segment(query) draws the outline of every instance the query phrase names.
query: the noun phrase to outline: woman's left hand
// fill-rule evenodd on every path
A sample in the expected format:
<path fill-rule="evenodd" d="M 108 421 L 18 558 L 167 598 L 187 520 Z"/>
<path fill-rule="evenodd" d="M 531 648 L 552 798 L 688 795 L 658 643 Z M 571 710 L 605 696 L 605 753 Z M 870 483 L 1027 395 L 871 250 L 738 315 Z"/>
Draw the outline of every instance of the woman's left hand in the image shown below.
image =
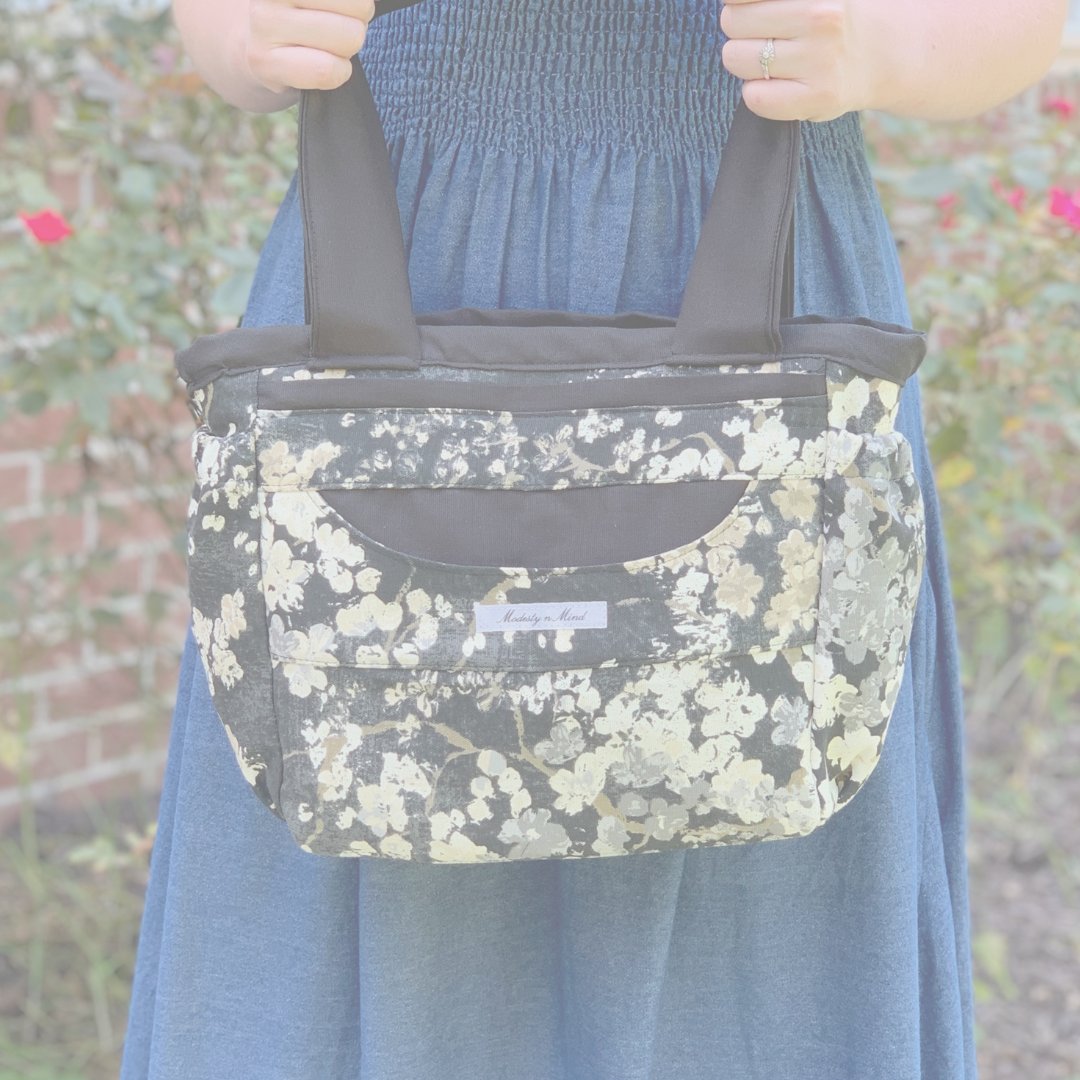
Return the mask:
<path fill-rule="evenodd" d="M 871 32 L 875 22 L 871 16 L 882 9 L 878 0 L 726 0 L 720 12 L 720 28 L 729 39 L 722 47 L 722 63 L 733 75 L 744 80 L 743 97 L 750 110 L 768 119 L 826 121 L 850 111 L 874 107 L 875 76 L 880 76 L 883 31 Z M 769 63 L 769 78 L 765 79 L 759 56 L 769 37 L 774 39 L 775 58 Z M 888 7 L 902 10 L 895 0 L 889 0 Z"/>

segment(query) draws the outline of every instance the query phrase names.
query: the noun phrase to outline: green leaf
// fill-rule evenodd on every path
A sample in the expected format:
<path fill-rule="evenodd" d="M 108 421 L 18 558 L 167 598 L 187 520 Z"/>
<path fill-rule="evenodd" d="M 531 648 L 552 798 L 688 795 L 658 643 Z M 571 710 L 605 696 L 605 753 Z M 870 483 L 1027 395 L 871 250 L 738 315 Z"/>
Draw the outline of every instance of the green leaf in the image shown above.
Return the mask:
<path fill-rule="evenodd" d="M 918 200 L 933 199 L 954 191 L 959 186 L 961 179 L 956 166 L 950 162 L 925 167 L 914 171 L 904 181 L 905 192 L 908 198 Z"/>
<path fill-rule="evenodd" d="M 995 931 L 985 931 L 975 935 L 972 944 L 975 961 L 1000 995 L 1009 1000 L 1015 1000 L 1019 991 L 1009 971 L 1009 943 L 1004 935 Z"/>
<path fill-rule="evenodd" d="M 214 314 L 224 318 L 238 318 L 244 311 L 254 275 L 250 273 L 232 274 L 223 280 L 214 291 L 210 303 L 211 310 Z"/>
<path fill-rule="evenodd" d="M 18 410 L 28 415 L 36 415 L 43 411 L 49 403 L 48 395 L 42 389 L 34 388 L 18 394 L 17 403 Z"/>
<path fill-rule="evenodd" d="M 930 450 L 932 459 L 936 461 L 942 461 L 966 449 L 970 439 L 966 423 L 961 420 L 955 420 L 935 432 L 930 441 Z"/>
<path fill-rule="evenodd" d="M 158 184 L 156 170 L 148 166 L 132 163 L 123 168 L 120 172 L 116 188 L 117 194 L 122 198 L 137 205 L 145 205 L 152 204 L 157 196 Z"/>

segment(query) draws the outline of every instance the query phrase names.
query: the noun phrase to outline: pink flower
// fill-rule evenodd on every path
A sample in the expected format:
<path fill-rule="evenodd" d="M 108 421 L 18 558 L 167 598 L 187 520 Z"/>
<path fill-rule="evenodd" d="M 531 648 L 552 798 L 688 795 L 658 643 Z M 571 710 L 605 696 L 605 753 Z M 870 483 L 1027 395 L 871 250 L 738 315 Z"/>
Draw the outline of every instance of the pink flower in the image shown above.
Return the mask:
<path fill-rule="evenodd" d="M 1070 119 L 1076 109 L 1076 103 L 1066 98 L 1058 96 L 1059 97 L 1051 97 L 1045 100 L 1042 107 L 1044 112 L 1056 112 L 1064 119 Z"/>
<path fill-rule="evenodd" d="M 1050 211 L 1051 215 L 1062 218 L 1073 230 L 1080 232 L 1080 187 L 1071 194 L 1060 187 L 1052 187 L 1049 193 Z"/>
<path fill-rule="evenodd" d="M 1000 197 L 1018 212 L 1022 212 L 1026 196 L 1026 190 L 1022 185 L 1009 189 L 1004 186 L 998 177 L 992 177 L 991 182 L 991 187 Z"/>
<path fill-rule="evenodd" d="M 959 201 L 958 194 L 950 192 L 935 199 L 936 204 L 942 213 L 940 223 L 943 228 L 951 228 L 956 224 L 955 209 Z"/>
<path fill-rule="evenodd" d="M 19 216 L 36 240 L 42 244 L 53 244 L 62 240 L 73 232 L 69 224 L 62 215 L 47 210 L 33 215 L 20 211 Z"/>
<path fill-rule="evenodd" d="M 151 47 L 151 54 L 159 72 L 167 74 L 175 71 L 177 60 L 177 48 L 164 43 L 158 43 Z"/>

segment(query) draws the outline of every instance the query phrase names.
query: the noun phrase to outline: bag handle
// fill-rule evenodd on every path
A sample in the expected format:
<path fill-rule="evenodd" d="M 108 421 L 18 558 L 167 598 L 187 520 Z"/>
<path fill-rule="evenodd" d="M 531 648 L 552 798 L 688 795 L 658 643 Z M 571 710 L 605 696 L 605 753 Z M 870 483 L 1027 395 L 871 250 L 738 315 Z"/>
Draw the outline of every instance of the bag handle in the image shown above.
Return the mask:
<path fill-rule="evenodd" d="M 299 117 L 299 192 L 304 231 L 306 321 L 310 326 L 309 358 L 348 368 L 418 368 L 421 351 L 408 274 L 395 187 L 383 128 L 359 56 L 352 56 L 352 77 L 334 90 L 302 90 Z M 794 210 L 801 146 L 800 121 L 770 121 L 751 112 L 740 97 L 721 159 L 714 191 L 703 222 L 672 338 L 672 359 L 682 363 L 714 363 L 718 356 L 742 356 L 764 362 L 781 352 L 780 319 L 792 312 L 794 254 Z"/>

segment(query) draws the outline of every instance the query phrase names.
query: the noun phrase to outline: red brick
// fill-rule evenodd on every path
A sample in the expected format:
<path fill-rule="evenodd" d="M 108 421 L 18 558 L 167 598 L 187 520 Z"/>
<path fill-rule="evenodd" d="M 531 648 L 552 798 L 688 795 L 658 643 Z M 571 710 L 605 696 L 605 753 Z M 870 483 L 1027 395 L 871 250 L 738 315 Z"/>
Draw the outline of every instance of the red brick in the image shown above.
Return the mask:
<path fill-rule="evenodd" d="M 154 588 L 164 591 L 174 588 L 186 593 L 188 582 L 188 572 L 186 555 L 172 548 L 157 552 L 153 557 L 150 577 Z"/>
<path fill-rule="evenodd" d="M 49 796 L 49 804 L 66 811 L 88 810 L 132 794 L 141 787 L 141 778 L 146 766 L 135 762 L 131 768 L 116 776 L 84 782 L 64 791 Z M 148 786 L 148 790 L 160 792 L 162 767 L 156 766 L 152 782 Z"/>
<path fill-rule="evenodd" d="M 160 654 L 155 658 L 154 677 L 155 692 L 166 695 L 167 699 L 174 702 L 177 694 L 181 659 L 179 648 L 175 655 L 169 654 Z M 178 645 L 182 647 L 186 626 L 177 639 Z M 199 663 L 201 668 L 201 659 Z"/>
<path fill-rule="evenodd" d="M 158 630 L 158 644 L 167 650 L 174 650 L 179 655 L 191 616 L 188 595 L 184 593 L 176 596 L 173 602 L 169 604 L 160 622 Z"/>
<path fill-rule="evenodd" d="M 42 691 L 26 690 L 0 690 L 0 725 L 7 731 L 22 731 L 32 726 L 36 710 L 36 697 Z M 1 673 L 5 677 L 11 673 L 5 671 Z"/>
<path fill-rule="evenodd" d="M 144 478 L 139 475 L 139 468 L 130 451 L 121 445 L 114 450 L 110 447 L 100 458 L 92 455 L 88 458 L 86 469 L 86 490 L 98 497 L 106 496 L 105 500 L 129 494 L 143 482 Z"/>
<path fill-rule="evenodd" d="M 31 129 L 39 145 L 46 146 L 53 146 L 56 142 L 56 134 L 54 125 L 57 109 L 55 96 L 47 90 L 40 89 L 34 91 L 31 96 L 29 109 Z"/>
<path fill-rule="evenodd" d="M 80 664 L 82 659 L 81 642 L 75 638 L 53 643 L 36 642 L 32 638 L 20 642 L 19 646 L 12 650 L 7 642 L 0 642 L 0 679 L 17 677 L 55 671 Z M 0 715 L 4 709 L 2 692 L 0 692 Z"/>
<path fill-rule="evenodd" d="M 119 667 L 103 672 L 82 675 L 73 679 L 71 683 L 47 689 L 47 714 L 50 720 L 59 721 L 126 704 L 139 699 L 141 695 L 138 672 L 134 667 Z"/>
<path fill-rule="evenodd" d="M 87 480 L 98 492 L 123 492 L 149 485 L 155 487 L 174 483 L 191 472 L 190 438 L 174 434 L 163 428 L 163 421 L 150 423 L 141 422 L 141 427 L 116 436 L 114 440 L 92 446 L 87 469 Z M 114 421 L 113 431 L 123 430 L 120 425 Z"/>
<path fill-rule="evenodd" d="M 154 655 L 154 664 L 159 667 L 164 665 L 168 673 L 164 683 L 159 682 L 156 670 L 154 678 L 157 691 L 171 693 L 175 691 L 175 679 L 190 619 L 190 608 L 185 601 L 182 607 L 178 604 L 174 610 L 168 611 L 160 621 L 155 624 L 152 648 Z"/>
<path fill-rule="evenodd" d="M 191 621 L 191 607 L 187 595 L 177 599 L 175 607 L 170 611 L 168 619 L 168 629 L 163 631 L 159 642 L 160 650 L 166 657 L 175 656 L 175 663 L 178 664 L 186 637 Z"/>
<path fill-rule="evenodd" d="M 141 655 L 162 648 L 179 648 L 178 642 L 182 643 L 188 615 L 186 602 L 182 611 L 178 603 L 173 610 L 166 609 L 160 617 L 149 619 L 143 609 L 125 613 L 116 620 L 101 620 L 95 628 L 93 635 L 93 647 L 96 654 L 102 657 L 107 657 L 136 648 Z"/>
<path fill-rule="evenodd" d="M 128 546 L 140 542 L 152 542 L 167 539 L 173 530 L 174 522 L 170 512 L 175 499 L 158 499 L 144 495 L 125 500 L 110 499 L 98 503 L 98 547 L 109 549 L 122 545 Z"/>
<path fill-rule="evenodd" d="M 61 442 L 66 433 L 70 436 L 77 428 L 73 427 L 78 411 L 75 405 L 51 406 L 35 416 L 16 414 L 6 419 L 0 426 L 0 451 L 50 448 Z"/>
<path fill-rule="evenodd" d="M 110 404 L 111 427 L 117 431 L 129 431 L 133 429 L 159 434 L 169 431 L 176 426 L 190 427 L 194 424 L 183 395 L 179 391 L 162 402 L 142 393 L 126 395 L 113 398 Z M 122 361 L 123 357 L 118 355 L 117 359 Z"/>
<path fill-rule="evenodd" d="M 116 618 L 101 619 L 95 626 L 92 637 L 94 653 L 104 658 L 111 657 L 118 653 L 134 649 L 141 651 L 153 648 L 152 634 L 154 630 L 142 611 L 124 612 Z"/>
<path fill-rule="evenodd" d="M 0 792 L 5 792 L 17 789 L 20 785 L 20 779 L 18 771 L 13 771 L 7 767 L 4 763 L 0 762 Z M 0 813 L 0 830 L 4 829 L 8 824 L 9 818 L 6 814 Z M 27 778 L 27 782 L 30 783 L 30 776 L 28 772 Z M 15 768 L 18 770 L 19 766 Z"/>
<path fill-rule="evenodd" d="M 6 582 L 6 586 L 13 598 L 12 611 L 25 619 L 35 615 L 54 614 L 62 617 L 63 621 L 70 622 L 74 607 L 80 572 L 77 568 L 56 566 L 52 557 L 52 549 L 44 545 L 40 547 L 27 547 L 16 553 L 33 573 L 26 573 Z M 51 626 L 48 632 L 56 633 Z"/>
<path fill-rule="evenodd" d="M 0 465 L 0 514 L 7 510 L 26 505 L 29 499 L 29 467 L 25 464 L 14 464 L 10 465 Z"/>
<path fill-rule="evenodd" d="M 90 732 L 88 753 L 91 765 L 106 760 L 125 757 L 135 754 L 150 754 L 162 748 L 168 741 L 167 729 L 153 730 L 144 718 L 102 724 Z"/>
<path fill-rule="evenodd" d="M 52 779 L 70 774 L 86 767 L 88 763 L 88 731 L 79 730 L 50 739 L 33 743 L 29 748 L 29 774 L 30 782 Z"/>
<path fill-rule="evenodd" d="M 46 168 L 46 181 L 50 189 L 55 195 L 55 203 L 58 208 L 71 209 L 79 206 L 80 201 L 82 181 L 79 171 L 68 166 L 58 167 L 50 163 Z"/>
<path fill-rule="evenodd" d="M 89 605 L 97 605 L 105 601 L 112 601 L 139 594 L 144 562 L 147 556 L 140 552 L 125 554 L 113 550 L 105 551 L 99 548 L 95 553 L 94 570 L 87 569 L 83 573 L 79 591 L 79 599 Z"/>
<path fill-rule="evenodd" d="M 85 550 L 85 515 L 81 512 L 62 511 L 57 513 L 48 513 L 13 522 L 6 522 L 3 527 L 5 537 L 16 554 L 25 554 L 46 550 L 53 554 L 71 555 Z"/>
<path fill-rule="evenodd" d="M 51 455 L 42 460 L 42 500 L 65 499 L 85 493 L 88 489 L 88 473 L 81 456 L 71 456 L 53 459 Z"/>

